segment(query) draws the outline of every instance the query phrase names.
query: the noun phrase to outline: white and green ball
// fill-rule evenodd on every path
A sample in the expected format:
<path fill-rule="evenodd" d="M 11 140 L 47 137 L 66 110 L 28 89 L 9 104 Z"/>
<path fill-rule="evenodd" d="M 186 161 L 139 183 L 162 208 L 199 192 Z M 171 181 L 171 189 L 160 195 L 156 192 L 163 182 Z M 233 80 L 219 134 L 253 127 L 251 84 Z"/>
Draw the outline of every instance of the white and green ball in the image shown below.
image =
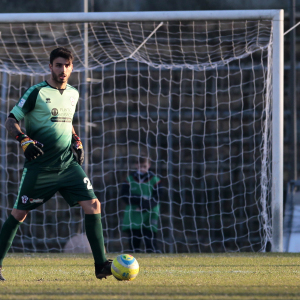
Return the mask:
<path fill-rule="evenodd" d="M 139 265 L 137 261 L 132 255 L 126 254 L 121 254 L 123 255 L 118 255 L 113 261 L 111 266 L 111 270 L 113 275 L 117 280 L 121 280 L 130 281 L 135 279 L 139 272 Z"/>

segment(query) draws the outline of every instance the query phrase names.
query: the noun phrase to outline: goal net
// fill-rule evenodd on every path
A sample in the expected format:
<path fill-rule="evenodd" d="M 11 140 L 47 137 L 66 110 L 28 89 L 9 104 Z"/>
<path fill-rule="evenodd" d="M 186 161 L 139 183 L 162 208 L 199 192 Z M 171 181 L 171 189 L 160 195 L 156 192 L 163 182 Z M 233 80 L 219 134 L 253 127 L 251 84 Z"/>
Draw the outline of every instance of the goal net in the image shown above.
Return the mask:
<path fill-rule="evenodd" d="M 130 247 L 127 232 L 122 230 L 126 204 L 121 197 L 121 188 L 127 177 L 135 171 L 134 160 L 146 151 L 151 158 L 151 171 L 161 179 L 162 191 L 159 201 L 160 208 L 156 238 L 157 252 L 195 252 L 266 251 L 272 239 L 272 153 L 273 70 L 274 62 L 273 55 L 274 21 L 268 17 L 255 19 L 231 20 L 192 19 L 188 20 L 107 21 L 71 22 L 24 22 L 0 24 L 1 144 L 1 225 L 5 221 L 16 199 L 24 161 L 24 156 L 17 142 L 7 135 L 4 125 L 7 115 L 27 88 L 49 77 L 49 54 L 55 47 L 64 46 L 74 53 L 74 70 L 68 82 L 78 89 L 81 95 L 74 121 L 74 127 L 83 140 L 86 152 L 85 169 L 101 202 L 106 252 L 129 252 Z M 11 249 L 15 252 L 88 251 L 88 246 L 84 238 L 84 216 L 81 208 L 69 208 L 61 195 L 57 194 L 46 204 L 31 212 L 18 232 Z M 143 235 L 138 251 L 146 251 Z M 69 240 L 74 237 L 78 238 L 76 243 Z"/>

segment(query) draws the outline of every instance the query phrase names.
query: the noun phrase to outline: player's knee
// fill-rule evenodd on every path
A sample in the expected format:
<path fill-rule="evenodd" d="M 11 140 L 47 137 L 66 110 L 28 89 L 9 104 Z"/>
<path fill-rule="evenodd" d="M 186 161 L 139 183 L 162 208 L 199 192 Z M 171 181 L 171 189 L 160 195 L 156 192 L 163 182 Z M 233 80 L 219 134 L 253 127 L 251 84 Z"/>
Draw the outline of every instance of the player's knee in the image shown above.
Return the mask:
<path fill-rule="evenodd" d="M 23 222 L 26 218 L 29 211 L 27 210 L 21 210 L 13 208 L 11 215 L 18 221 L 21 222 Z"/>
<path fill-rule="evenodd" d="M 100 201 L 97 199 L 93 199 L 92 201 L 91 199 L 91 204 L 90 204 L 92 209 L 96 210 L 96 211 L 100 210 L 101 206 Z"/>
<path fill-rule="evenodd" d="M 91 199 L 93 200 L 84 201 L 80 201 L 79 203 L 82 207 L 85 213 L 88 214 L 94 214 L 101 213 L 101 205 L 99 200 L 97 199 Z"/>

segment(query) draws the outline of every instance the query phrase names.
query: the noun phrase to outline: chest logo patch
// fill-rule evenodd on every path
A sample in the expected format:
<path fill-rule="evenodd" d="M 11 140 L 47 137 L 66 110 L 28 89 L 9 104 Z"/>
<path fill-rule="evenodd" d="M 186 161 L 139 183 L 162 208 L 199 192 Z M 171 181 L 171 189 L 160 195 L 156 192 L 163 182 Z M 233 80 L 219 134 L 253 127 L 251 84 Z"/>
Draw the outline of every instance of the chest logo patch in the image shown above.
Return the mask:
<path fill-rule="evenodd" d="M 53 122 L 64 122 L 71 123 L 73 118 L 74 112 L 74 108 L 70 107 L 60 107 L 59 110 L 57 108 L 53 108 L 51 111 L 51 114 L 52 116 L 50 120 Z M 59 117 L 58 115 L 59 113 Z"/>
<path fill-rule="evenodd" d="M 55 116 L 58 114 L 58 109 L 57 108 L 53 108 L 51 112 L 52 115 Z"/>

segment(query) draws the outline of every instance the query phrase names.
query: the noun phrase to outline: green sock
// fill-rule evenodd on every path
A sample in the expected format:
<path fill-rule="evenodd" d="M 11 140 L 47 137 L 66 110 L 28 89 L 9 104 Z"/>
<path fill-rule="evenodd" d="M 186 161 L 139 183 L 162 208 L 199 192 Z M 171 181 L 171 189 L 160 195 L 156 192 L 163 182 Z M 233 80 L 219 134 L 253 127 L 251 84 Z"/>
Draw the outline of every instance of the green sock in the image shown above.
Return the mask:
<path fill-rule="evenodd" d="M 10 215 L 3 225 L 0 234 L 0 266 L 2 266 L 3 260 L 12 244 L 14 238 L 19 227 L 19 226 L 23 223 L 18 221 L 11 215 Z"/>
<path fill-rule="evenodd" d="M 85 214 L 85 222 L 86 234 L 91 247 L 95 262 L 95 263 L 100 264 L 104 263 L 107 260 L 105 254 L 105 250 L 103 232 L 101 218 L 101 213 L 97 214 Z"/>

